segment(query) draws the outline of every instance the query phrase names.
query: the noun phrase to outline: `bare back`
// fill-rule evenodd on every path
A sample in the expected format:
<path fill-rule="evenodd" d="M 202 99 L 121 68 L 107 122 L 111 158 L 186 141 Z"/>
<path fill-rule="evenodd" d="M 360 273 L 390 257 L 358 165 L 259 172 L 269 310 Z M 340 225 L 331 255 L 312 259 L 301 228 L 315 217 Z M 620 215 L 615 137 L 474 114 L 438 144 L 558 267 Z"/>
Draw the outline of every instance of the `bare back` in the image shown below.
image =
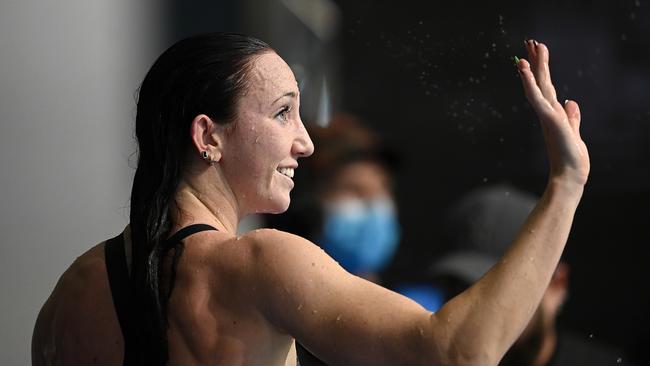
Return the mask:
<path fill-rule="evenodd" d="M 220 232 L 201 232 L 184 239 L 185 249 L 178 265 L 176 282 L 169 305 L 168 318 L 169 365 L 296 365 L 293 338 L 275 328 L 262 317 L 248 298 L 257 290 L 246 283 L 242 274 L 250 264 L 251 251 L 246 248 L 245 241 Z M 124 342 L 114 306 L 107 274 L 104 253 L 105 243 L 100 243 L 79 257 L 60 278 L 56 287 L 39 314 L 32 341 L 32 365 L 78 365 L 82 364 L 121 365 L 124 357 Z"/>

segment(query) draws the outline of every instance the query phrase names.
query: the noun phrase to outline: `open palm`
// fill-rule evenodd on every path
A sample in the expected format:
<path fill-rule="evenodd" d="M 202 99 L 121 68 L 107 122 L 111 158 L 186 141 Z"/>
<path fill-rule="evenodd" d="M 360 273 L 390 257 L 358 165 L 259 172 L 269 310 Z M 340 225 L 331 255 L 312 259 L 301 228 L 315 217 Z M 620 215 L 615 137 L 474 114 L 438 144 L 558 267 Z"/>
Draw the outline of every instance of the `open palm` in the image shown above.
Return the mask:
<path fill-rule="evenodd" d="M 549 53 L 547 47 L 543 44 L 533 40 L 525 41 L 530 62 L 524 59 L 518 60 L 517 65 L 523 84 L 526 96 L 539 117 L 543 130 L 550 162 L 550 179 L 564 179 L 568 181 L 584 185 L 587 180 L 590 168 L 590 162 L 587 148 L 580 135 L 579 131 L 581 118 L 578 104 L 574 101 L 568 100 L 563 104 L 558 102 L 556 92 L 551 80 L 549 65 Z"/>

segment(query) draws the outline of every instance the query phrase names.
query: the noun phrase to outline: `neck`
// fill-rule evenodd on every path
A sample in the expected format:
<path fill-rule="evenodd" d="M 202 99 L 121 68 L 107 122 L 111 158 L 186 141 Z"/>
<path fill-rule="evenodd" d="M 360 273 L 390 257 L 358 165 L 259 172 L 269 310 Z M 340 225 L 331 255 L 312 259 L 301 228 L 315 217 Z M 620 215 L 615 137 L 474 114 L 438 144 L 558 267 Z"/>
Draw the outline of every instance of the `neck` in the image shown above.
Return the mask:
<path fill-rule="evenodd" d="M 194 223 L 205 223 L 213 226 L 222 232 L 226 232 L 235 235 L 237 230 L 238 223 L 245 214 L 241 210 L 234 194 L 219 171 L 219 167 L 212 167 L 201 161 L 198 167 L 192 169 L 185 174 L 176 192 L 176 205 L 178 209 L 178 216 L 174 217 L 174 231 Z"/>

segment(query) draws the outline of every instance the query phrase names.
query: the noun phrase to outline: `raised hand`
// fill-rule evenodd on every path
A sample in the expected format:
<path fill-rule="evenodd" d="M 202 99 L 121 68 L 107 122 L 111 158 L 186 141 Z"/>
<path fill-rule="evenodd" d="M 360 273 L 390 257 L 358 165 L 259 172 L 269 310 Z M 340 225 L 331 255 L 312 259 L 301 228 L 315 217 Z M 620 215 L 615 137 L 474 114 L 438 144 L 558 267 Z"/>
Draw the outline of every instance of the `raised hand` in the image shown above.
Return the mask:
<path fill-rule="evenodd" d="M 554 180 L 558 179 L 571 183 L 582 185 L 586 183 L 590 168 L 590 164 L 587 147 L 581 138 L 579 129 L 581 117 L 578 104 L 574 101 L 568 100 L 563 104 L 558 102 L 556 92 L 551 80 L 549 65 L 549 52 L 545 45 L 534 40 L 528 40 L 524 42 L 528 53 L 530 62 L 521 58 L 516 64 L 522 80 L 526 97 L 538 115 L 543 129 L 550 165 L 550 179 Z"/>

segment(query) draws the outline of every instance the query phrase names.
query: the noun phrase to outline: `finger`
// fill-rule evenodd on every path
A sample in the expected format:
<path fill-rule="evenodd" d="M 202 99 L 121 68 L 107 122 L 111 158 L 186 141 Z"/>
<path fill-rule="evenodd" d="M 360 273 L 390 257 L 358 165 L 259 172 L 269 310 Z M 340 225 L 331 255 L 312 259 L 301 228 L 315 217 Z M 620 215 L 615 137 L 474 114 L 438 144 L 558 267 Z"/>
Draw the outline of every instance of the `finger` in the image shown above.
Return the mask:
<path fill-rule="evenodd" d="M 533 64 L 533 71 L 540 89 L 549 102 L 553 102 L 557 100 L 556 92 L 551 80 L 549 64 L 549 53 L 547 47 L 542 43 L 535 41 L 533 41 L 536 54 L 536 59 Z"/>
<path fill-rule="evenodd" d="M 564 109 L 567 115 L 569 123 L 577 136 L 580 136 L 580 130 L 579 132 L 581 117 L 580 110 L 578 104 L 574 101 L 566 100 L 564 105 Z"/>
<path fill-rule="evenodd" d="M 531 39 L 528 39 L 524 41 L 524 43 L 527 53 L 528 53 L 530 62 L 533 64 L 536 62 L 537 58 L 537 52 L 535 48 L 534 43 L 535 41 Z"/>
<path fill-rule="evenodd" d="M 521 76 L 525 94 L 532 106 L 538 114 L 542 114 L 546 116 L 550 115 L 553 111 L 551 105 L 546 99 L 539 87 L 532 70 L 528 61 L 524 59 L 519 59 L 519 61 L 516 65 Z"/>

